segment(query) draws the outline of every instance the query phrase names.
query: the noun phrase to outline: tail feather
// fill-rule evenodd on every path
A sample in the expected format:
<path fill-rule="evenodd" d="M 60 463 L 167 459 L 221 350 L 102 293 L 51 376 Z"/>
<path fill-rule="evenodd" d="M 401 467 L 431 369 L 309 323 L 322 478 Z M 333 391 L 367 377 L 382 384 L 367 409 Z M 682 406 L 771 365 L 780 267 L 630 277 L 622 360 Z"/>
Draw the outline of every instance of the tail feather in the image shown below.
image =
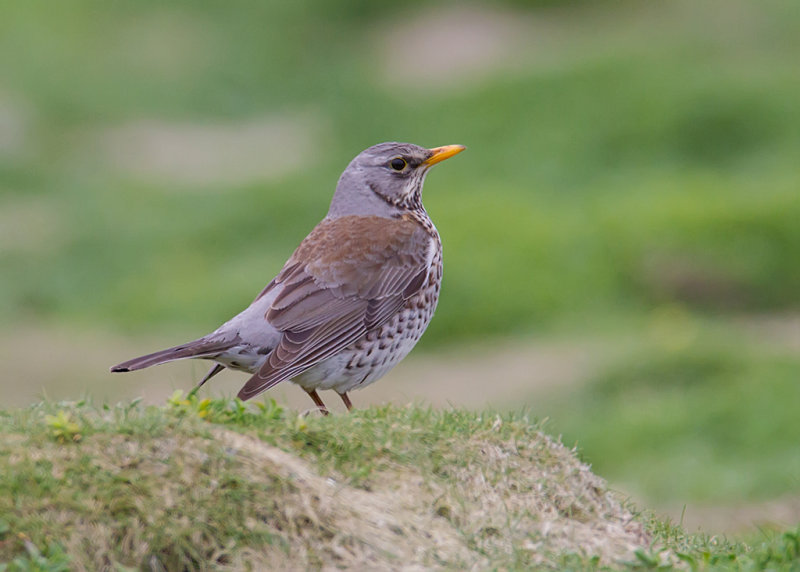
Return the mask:
<path fill-rule="evenodd" d="M 236 344 L 236 340 L 211 340 L 202 338 L 184 344 L 128 360 L 112 367 L 110 372 L 129 372 L 180 359 L 200 357 L 210 357 L 230 348 Z"/>

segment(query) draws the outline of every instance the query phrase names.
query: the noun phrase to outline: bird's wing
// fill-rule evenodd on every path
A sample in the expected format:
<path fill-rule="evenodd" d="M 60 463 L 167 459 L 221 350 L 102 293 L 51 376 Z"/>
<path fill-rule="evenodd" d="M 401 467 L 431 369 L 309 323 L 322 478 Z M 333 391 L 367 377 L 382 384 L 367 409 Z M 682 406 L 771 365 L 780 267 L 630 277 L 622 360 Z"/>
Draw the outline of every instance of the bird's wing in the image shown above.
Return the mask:
<path fill-rule="evenodd" d="M 248 399 L 284 380 L 296 376 L 323 360 L 334 355 L 359 339 L 368 331 L 383 324 L 402 307 L 405 301 L 419 291 L 427 277 L 434 241 L 422 226 L 411 218 L 388 219 L 381 217 L 349 216 L 323 220 L 301 244 L 265 293 L 273 288 L 280 288 L 265 315 L 267 321 L 281 333 L 280 341 L 259 371 L 251 377 L 239 393 L 239 398 Z"/>

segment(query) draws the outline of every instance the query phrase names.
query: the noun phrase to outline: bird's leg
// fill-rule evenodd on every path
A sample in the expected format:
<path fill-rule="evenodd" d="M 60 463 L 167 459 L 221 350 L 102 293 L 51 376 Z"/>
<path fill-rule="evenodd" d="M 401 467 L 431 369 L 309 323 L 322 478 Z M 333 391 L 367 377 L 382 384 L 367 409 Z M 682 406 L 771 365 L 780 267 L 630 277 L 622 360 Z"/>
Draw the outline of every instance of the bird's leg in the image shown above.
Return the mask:
<path fill-rule="evenodd" d="M 220 372 L 225 369 L 225 366 L 216 363 L 211 369 L 204 377 L 189 393 L 187 397 L 194 395 L 207 381 Z"/>
<path fill-rule="evenodd" d="M 349 397 L 346 392 L 344 393 L 339 394 L 346 407 L 348 411 L 348 412 L 352 410 L 352 403 Z"/>
<path fill-rule="evenodd" d="M 307 392 L 318 408 L 323 415 L 327 415 L 330 413 L 319 396 L 316 390 L 307 391 Z"/>
<path fill-rule="evenodd" d="M 216 363 L 211 369 L 197 385 L 196 388 L 199 388 L 207 382 L 207 381 L 220 372 L 226 367 L 218 363 Z"/>

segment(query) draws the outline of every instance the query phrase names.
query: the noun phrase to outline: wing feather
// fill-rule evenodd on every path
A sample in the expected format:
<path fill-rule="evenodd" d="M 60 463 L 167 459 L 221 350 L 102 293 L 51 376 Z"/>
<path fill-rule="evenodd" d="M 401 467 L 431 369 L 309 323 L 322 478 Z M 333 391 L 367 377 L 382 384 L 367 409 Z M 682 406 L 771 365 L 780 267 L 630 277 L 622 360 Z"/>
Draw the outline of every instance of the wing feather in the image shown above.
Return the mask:
<path fill-rule="evenodd" d="M 251 377 L 239 393 L 239 398 L 248 399 L 286 379 L 294 377 L 356 342 L 370 330 L 383 324 L 402 307 L 406 300 L 420 290 L 428 274 L 428 249 L 433 248 L 431 236 L 416 222 L 412 220 L 354 216 L 323 220 L 301 244 L 274 281 L 274 288 L 280 288 L 265 316 L 272 326 L 282 332 L 280 341 L 260 370 Z"/>

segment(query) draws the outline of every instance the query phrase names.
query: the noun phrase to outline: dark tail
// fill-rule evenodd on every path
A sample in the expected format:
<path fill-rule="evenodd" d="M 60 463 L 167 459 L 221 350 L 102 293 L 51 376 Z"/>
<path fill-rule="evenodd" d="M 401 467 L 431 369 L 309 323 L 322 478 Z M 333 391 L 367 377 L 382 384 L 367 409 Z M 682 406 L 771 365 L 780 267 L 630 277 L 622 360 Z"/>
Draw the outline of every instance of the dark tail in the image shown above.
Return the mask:
<path fill-rule="evenodd" d="M 191 342 L 142 356 L 124 362 L 114 366 L 109 371 L 114 372 L 127 372 L 137 370 L 164 363 L 185 358 L 206 357 L 214 356 L 236 344 L 236 339 L 220 340 L 211 340 L 203 338 Z"/>

